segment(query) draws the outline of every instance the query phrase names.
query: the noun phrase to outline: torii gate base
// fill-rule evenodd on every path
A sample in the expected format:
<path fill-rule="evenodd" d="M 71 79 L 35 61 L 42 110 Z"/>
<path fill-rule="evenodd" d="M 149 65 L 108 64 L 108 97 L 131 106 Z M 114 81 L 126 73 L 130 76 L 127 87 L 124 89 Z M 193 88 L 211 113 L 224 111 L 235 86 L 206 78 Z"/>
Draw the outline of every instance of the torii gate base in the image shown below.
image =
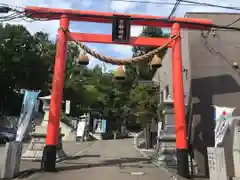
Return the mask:
<path fill-rule="evenodd" d="M 111 35 L 82 34 L 78 33 L 64 33 L 62 29 L 69 30 L 69 21 L 82 21 L 93 22 L 112 23 L 114 17 L 114 13 L 105 13 L 88 11 L 84 11 L 60 9 L 43 8 L 37 7 L 25 7 L 25 14 L 33 18 L 44 19 L 60 19 L 60 26 L 58 33 L 57 49 L 52 86 L 52 96 L 50 105 L 50 109 L 47 133 L 46 146 L 44 149 L 44 170 L 47 172 L 56 172 L 56 145 L 58 144 L 58 140 L 60 117 L 60 112 L 64 83 L 64 78 L 65 64 L 67 49 L 67 41 L 71 40 L 68 35 L 77 40 L 84 42 L 89 42 L 108 43 L 115 44 L 111 40 Z M 178 175 L 189 178 L 188 159 L 188 149 L 186 135 L 186 129 L 183 86 L 182 71 L 181 42 L 181 38 L 177 38 L 169 47 L 172 47 L 172 71 L 173 91 L 176 132 L 177 165 Z M 150 26 L 159 27 L 171 27 L 172 31 L 171 34 L 180 36 L 180 23 L 182 28 L 195 29 L 208 29 L 212 22 L 208 20 L 199 19 L 175 18 L 168 20 L 163 17 L 136 15 L 128 15 L 132 25 Z M 134 45 L 157 46 L 162 46 L 169 39 L 161 38 L 154 38 L 134 37 L 136 38 L 131 38 L 128 44 Z M 207 28 L 202 25 L 208 25 L 208 28 Z M 116 14 L 125 16 L 125 14 Z"/>

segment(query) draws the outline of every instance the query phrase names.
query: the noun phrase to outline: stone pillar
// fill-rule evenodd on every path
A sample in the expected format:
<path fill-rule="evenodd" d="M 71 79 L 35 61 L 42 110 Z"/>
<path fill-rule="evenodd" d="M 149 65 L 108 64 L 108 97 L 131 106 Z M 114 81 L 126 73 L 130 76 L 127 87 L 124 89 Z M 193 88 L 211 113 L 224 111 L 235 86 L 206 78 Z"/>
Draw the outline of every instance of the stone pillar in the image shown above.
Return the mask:
<path fill-rule="evenodd" d="M 41 97 L 38 99 L 42 100 L 43 104 L 44 117 L 40 126 L 36 126 L 35 128 L 35 132 L 34 132 L 31 134 L 32 138 L 29 146 L 26 152 L 22 155 L 22 159 L 25 160 L 31 160 L 38 161 L 42 161 L 43 153 L 43 149 L 44 149 L 47 131 L 48 119 L 49 115 L 50 103 L 51 96 L 44 96 L 46 97 Z M 62 137 L 65 135 L 61 133 L 61 127 L 59 130 L 59 140 L 57 148 L 57 162 L 66 158 L 66 155 L 64 151 L 63 152 L 62 141 Z"/>

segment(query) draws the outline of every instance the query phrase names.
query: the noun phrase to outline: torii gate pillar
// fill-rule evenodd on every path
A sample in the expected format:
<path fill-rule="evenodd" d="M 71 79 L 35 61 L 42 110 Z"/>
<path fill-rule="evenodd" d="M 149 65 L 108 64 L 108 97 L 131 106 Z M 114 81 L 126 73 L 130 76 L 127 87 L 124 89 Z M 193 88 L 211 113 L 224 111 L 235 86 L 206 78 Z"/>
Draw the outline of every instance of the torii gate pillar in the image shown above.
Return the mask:
<path fill-rule="evenodd" d="M 56 171 L 56 156 L 58 140 L 60 121 L 60 114 L 62 101 L 64 82 L 65 66 L 67 51 L 67 36 L 63 31 L 62 29 L 68 29 L 69 27 L 69 20 L 67 16 L 63 15 L 60 19 L 60 27 L 58 31 L 58 36 L 56 54 L 54 69 L 54 73 L 52 85 L 52 91 L 50 107 L 49 118 L 47 132 L 46 145 L 44 149 L 43 156 L 43 163 L 45 172 L 52 172 Z"/>
<path fill-rule="evenodd" d="M 183 81 L 182 74 L 182 58 L 181 47 L 180 24 L 178 23 L 174 23 L 172 27 L 171 36 L 178 35 L 180 37 L 175 40 L 174 40 L 172 48 L 172 78 L 173 88 L 174 110 L 174 115 L 176 130 L 176 140 L 177 160 L 177 167 L 178 173 L 180 176 L 187 177 L 189 176 L 188 157 L 188 148 L 186 126 L 185 114 L 184 95 Z"/>

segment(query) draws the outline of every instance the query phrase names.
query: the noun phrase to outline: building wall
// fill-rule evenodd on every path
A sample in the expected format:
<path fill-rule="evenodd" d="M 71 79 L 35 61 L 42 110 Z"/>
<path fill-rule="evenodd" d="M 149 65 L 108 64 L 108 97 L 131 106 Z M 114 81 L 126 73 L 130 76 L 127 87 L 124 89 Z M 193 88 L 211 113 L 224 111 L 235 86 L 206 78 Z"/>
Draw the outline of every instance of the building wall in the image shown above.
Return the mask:
<path fill-rule="evenodd" d="M 215 33 L 204 31 L 204 32 L 193 30 L 184 30 L 182 33 L 182 47 L 183 69 L 188 69 L 183 71 L 184 88 L 185 96 L 185 103 L 188 104 L 188 98 L 192 96 L 193 106 L 192 110 L 193 114 L 192 142 L 194 149 L 194 156 L 200 169 L 200 174 L 204 175 L 208 175 L 208 171 L 206 151 L 206 146 L 214 146 L 214 110 L 212 106 L 213 105 L 237 107 L 233 115 L 240 115 L 240 70 L 232 68 L 232 64 L 235 62 L 240 65 L 240 31 L 220 30 L 215 29 Z M 214 24 L 223 25 L 229 24 L 239 18 L 240 18 L 240 14 L 192 13 L 187 13 L 186 17 L 196 18 L 213 19 Z M 161 92 L 167 84 L 170 88 L 170 94 L 172 94 L 171 63 L 171 49 L 169 49 L 164 59 L 162 68 L 157 71 L 158 74 L 161 78 L 160 82 Z M 240 27 L 240 22 L 238 22 L 233 26 Z M 189 93 L 191 88 L 191 94 Z"/>

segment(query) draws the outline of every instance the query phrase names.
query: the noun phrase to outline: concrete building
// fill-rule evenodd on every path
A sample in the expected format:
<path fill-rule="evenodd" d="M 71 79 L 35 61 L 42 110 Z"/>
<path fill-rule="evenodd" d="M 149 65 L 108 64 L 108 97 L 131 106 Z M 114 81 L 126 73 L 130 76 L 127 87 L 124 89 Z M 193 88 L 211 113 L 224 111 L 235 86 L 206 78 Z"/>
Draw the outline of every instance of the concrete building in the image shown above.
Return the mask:
<path fill-rule="evenodd" d="M 210 146 L 214 146 L 214 110 L 212 106 L 213 105 L 236 107 L 234 114 L 240 116 L 240 68 L 237 67 L 240 66 L 240 31 L 224 30 L 217 29 L 210 31 L 182 30 L 182 55 L 183 65 L 182 69 L 184 85 L 185 101 L 187 109 L 186 114 L 192 114 L 191 141 L 194 154 L 194 158 L 198 166 L 200 175 L 208 175 L 207 154 L 206 147 Z M 163 61 L 163 65 L 156 73 L 153 80 L 160 82 L 160 101 L 162 102 L 172 98 L 172 81 L 171 66 L 172 64 L 171 49 L 169 49 L 166 54 Z M 225 26 L 234 22 L 236 22 L 231 26 L 240 27 L 240 14 L 212 13 L 187 13 L 184 17 L 209 19 L 213 20 L 214 24 Z"/>

